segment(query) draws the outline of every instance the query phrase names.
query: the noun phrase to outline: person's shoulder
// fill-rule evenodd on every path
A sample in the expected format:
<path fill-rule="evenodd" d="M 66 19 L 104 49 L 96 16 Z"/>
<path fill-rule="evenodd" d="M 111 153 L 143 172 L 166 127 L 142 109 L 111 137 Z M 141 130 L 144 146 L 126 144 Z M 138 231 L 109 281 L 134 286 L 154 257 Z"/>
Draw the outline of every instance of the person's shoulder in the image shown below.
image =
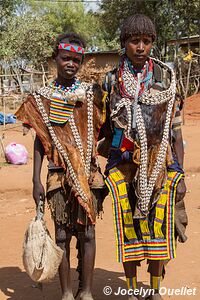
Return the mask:
<path fill-rule="evenodd" d="M 32 94 L 28 94 L 24 100 L 23 102 L 28 102 L 33 100 L 34 99 L 34 95 Z"/>
<path fill-rule="evenodd" d="M 81 82 L 82 88 L 86 89 L 85 90 L 86 98 L 91 97 L 93 97 L 93 102 L 95 106 L 101 109 L 102 107 L 102 100 L 104 96 L 104 92 L 105 93 L 102 88 L 100 83 L 96 82 L 88 83 L 90 82 Z"/>
<path fill-rule="evenodd" d="M 154 87 L 159 90 L 165 90 L 169 88 L 171 82 L 172 74 L 173 71 L 172 70 L 168 65 L 160 61 L 155 59 L 155 61 L 153 58 L 153 71 L 154 83 Z"/>
<path fill-rule="evenodd" d="M 96 82 L 92 84 L 92 87 L 93 93 L 95 97 L 95 98 L 99 99 L 99 102 L 102 98 L 102 91 L 103 93 L 101 86 L 98 82 Z"/>
<path fill-rule="evenodd" d="M 50 103 L 50 96 L 49 91 L 48 93 L 46 86 L 45 88 L 41 88 L 32 93 L 27 96 L 24 102 L 25 107 L 29 108 L 32 112 L 36 110 L 37 112 L 39 108 L 39 105 L 42 105 L 46 108 L 44 109 L 49 109 Z"/>
<path fill-rule="evenodd" d="M 117 77 L 117 68 L 114 68 L 114 69 L 106 73 L 104 79 L 102 83 L 102 89 L 108 93 L 109 94 L 110 94 L 112 86 L 116 83 Z"/>
<path fill-rule="evenodd" d="M 81 87 L 85 90 L 86 94 L 90 91 L 91 92 L 95 95 L 97 95 L 97 96 L 101 94 L 102 90 L 101 85 L 97 82 L 90 82 L 92 83 L 82 81 L 81 83 Z"/>
<path fill-rule="evenodd" d="M 47 85 L 47 86 L 42 87 L 37 90 L 32 94 L 33 98 L 34 98 L 38 95 L 43 99 L 45 99 L 49 101 L 51 98 L 53 91 L 51 87 L 49 86 L 51 85 Z"/>

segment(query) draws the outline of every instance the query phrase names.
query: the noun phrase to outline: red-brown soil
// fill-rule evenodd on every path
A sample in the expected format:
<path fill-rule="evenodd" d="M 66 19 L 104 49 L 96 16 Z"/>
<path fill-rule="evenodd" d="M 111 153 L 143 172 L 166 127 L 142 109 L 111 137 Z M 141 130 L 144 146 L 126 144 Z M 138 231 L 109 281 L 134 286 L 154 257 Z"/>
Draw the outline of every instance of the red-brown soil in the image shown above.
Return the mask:
<path fill-rule="evenodd" d="M 0 300 L 10 299 L 11 300 L 34 300 L 38 299 L 55 300 L 60 300 L 61 296 L 58 276 L 50 283 L 44 286 L 43 296 L 39 289 L 33 287 L 33 283 L 25 273 L 22 262 L 22 245 L 25 230 L 30 219 L 34 217 L 34 203 L 31 195 L 32 191 L 32 166 L 33 156 L 32 152 L 34 132 L 30 133 L 26 136 L 23 136 L 20 124 L 14 125 L 7 125 L 5 131 L 2 125 L 0 128 L 0 134 L 4 133 L 4 146 L 13 141 L 24 144 L 27 148 L 29 152 L 29 160 L 27 165 L 16 166 L 5 163 L 3 158 L 0 159 L 0 272 Z M 189 220 L 189 224 L 187 230 L 188 241 L 184 244 L 178 243 L 177 258 L 168 264 L 166 277 L 162 283 L 164 287 L 177 289 L 182 287 L 193 288 L 197 288 L 197 296 L 165 296 L 164 299 L 170 299 L 174 300 L 183 299 L 200 299 L 200 196 L 200 160 L 199 156 L 200 148 L 200 93 L 187 99 L 184 111 L 185 117 L 185 123 L 183 127 L 183 135 L 186 143 L 185 154 L 185 163 L 187 190 L 187 194 L 185 200 Z M 94 278 L 94 286 L 93 291 L 95 300 L 113 299 L 127 299 L 127 296 L 105 296 L 103 293 L 103 286 L 111 286 L 114 292 L 120 287 L 125 288 L 125 280 L 121 264 L 116 262 L 115 253 L 115 241 L 112 218 L 111 201 L 109 197 L 107 197 L 104 204 L 104 213 L 103 220 L 98 220 L 96 228 L 97 251 Z M 77 275 L 75 271 L 77 261 L 76 257 L 75 240 L 73 240 L 71 247 L 71 260 L 73 283 L 73 288 L 76 292 L 77 282 Z M 139 281 L 145 286 L 149 284 L 149 276 L 146 272 L 147 267 L 144 261 L 138 275 Z M 53 226 L 47 209 L 46 214 L 47 225 L 53 235 Z M 47 162 L 44 162 L 43 175 L 42 173 L 43 182 L 45 182 Z M 106 163 L 101 159 L 102 166 Z"/>

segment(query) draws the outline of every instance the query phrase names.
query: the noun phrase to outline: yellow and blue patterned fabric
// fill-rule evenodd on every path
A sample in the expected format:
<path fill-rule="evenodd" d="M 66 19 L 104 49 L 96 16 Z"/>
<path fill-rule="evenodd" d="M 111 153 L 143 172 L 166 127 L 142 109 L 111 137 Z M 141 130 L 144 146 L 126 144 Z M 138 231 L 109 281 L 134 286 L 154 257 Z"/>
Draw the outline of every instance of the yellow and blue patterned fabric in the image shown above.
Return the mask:
<path fill-rule="evenodd" d="M 113 211 L 117 250 L 117 260 L 120 262 L 148 259 L 157 260 L 168 260 L 176 257 L 175 246 L 174 208 L 176 192 L 176 187 L 183 174 L 176 172 L 168 172 L 168 176 L 158 200 L 152 208 L 146 218 L 134 219 L 134 212 L 131 206 L 131 201 L 134 201 L 127 192 L 126 183 L 123 174 L 116 168 L 111 169 L 106 179 L 106 183 L 109 189 L 112 200 Z"/>

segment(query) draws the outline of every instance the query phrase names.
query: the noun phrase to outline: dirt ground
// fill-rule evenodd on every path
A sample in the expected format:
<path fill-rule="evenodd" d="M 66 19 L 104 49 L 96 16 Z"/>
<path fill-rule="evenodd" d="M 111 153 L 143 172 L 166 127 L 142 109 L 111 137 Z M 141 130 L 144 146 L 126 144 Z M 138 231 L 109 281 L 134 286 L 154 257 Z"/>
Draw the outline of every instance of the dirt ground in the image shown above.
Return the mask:
<path fill-rule="evenodd" d="M 0 161 L 0 300 L 10 299 L 13 300 L 33 300 L 37 299 L 56 300 L 61 300 L 61 295 L 58 276 L 49 284 L 44 285 L 43 293 L 37 288 L 35 288 L 33 283 L 24 270 L 21 257 L 24 233 L 29 221 L 34 217 L 34 203 L 31 195 L 32 189 L 32 167 L 33 157 L 32 152 L 34 135 L 33 131 L 26 136 L 23 136 L 20 124 L 6 125 L 6 131 L 1 125 L 0 130 L 0 134 L 4 133 L 4 146 L 13 141 L 24 144 L 29 152 L 29 159 L 27 165 L 15 166 L 10 164 L 6 164 L 2 157 Z M 200 299 L 200 212 L 200 160 L 199 155 L 200 145 L 200 94 L 187 99 L 184 111 L 185 115 L 185 123 L 183 127 L 183 134 L 186 146 L 185 149 L 185 167 L 186 173 L 187 193 L 185 201 L 189 220 L 189 224 L 187 230 L 188 241 L 183 244 L 178 243 L 177 255 L 177 259 L 170 262 L 167 268 L 167 275 L 161 286 L 172 289 L 179 289 L 183 287 L 190 288 L 197 288 L 196 296 L 164 296 L 164 299 Z M 113 299 L 127 299 L 127 296 L 117 296 L 113 294 L 109 296 L 103 295 L 103 290 L 104 286 L 110 286 L 115 293 L 119 287 L 125 288 L 125 280 L 121 264 L 116 262 L 115 251 L 115 242 L 111 206 L 111 199 L 107 197 L 104 204 L 104 214 L 102 220 L 98 220 L 96 228 L 97 251 L 94 278 L 93 292 L 95 300 Z M 77 262 L 75 244 L 73 239 L 71 247 L 71 260 L 73 284 L 73 290 L 76 291 L 77 285 L 77 274 L 75 270 Z M 140 284 L 147 287 L 149 283 L 149 276 L 146 272 L 147 267 L 144 261 L 138 275 Z M 47 225 L 53 235 L 53 228 L 51 218 L 47 209 L 46 214 Z M 47 164 L 45 161 L 42 176 L 44 183 L 45 181 Z M 104 166 L 105 161 L 101 160 L 101 165 Z"/>

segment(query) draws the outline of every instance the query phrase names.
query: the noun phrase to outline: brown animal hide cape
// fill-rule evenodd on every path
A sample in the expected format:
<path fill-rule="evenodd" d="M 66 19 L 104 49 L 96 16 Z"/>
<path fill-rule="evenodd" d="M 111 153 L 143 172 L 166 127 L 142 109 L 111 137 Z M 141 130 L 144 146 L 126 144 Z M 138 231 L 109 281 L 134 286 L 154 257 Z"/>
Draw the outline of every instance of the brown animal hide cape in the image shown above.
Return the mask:
<path fill-rule="evenodd" d="M 81 158 L 79 149 L 78 149 L 73 136 L 71 128 L 67 122 L 61 125 L 55 124 L 51 124 L 57 137 L 67 154 L 74 170 L 81 187 L 87 197 L 88 201 L 84 201 L 80 196 L 69 175 L 68 168 L 63 158 L 54 145 L 48 129 L 37 106 L 36 101 L 33 95 L 29 95 L 26 101 L 24 102 L 16 113 L 16 117 L 24 123 L 22 124 L 27 124 L 33 128 L 42 143 L 48 159 L 52 161 L 55 166 L 64 168 L 67 183 L 72 187 L 72 192 L 86 212 L 90 222 L 94 224 L 96 216 L 92 199 L 89 182 L 91 183 L 93 179 L 96 168 L 96 144 L 99 132 L 103 119 L 103 109 L 104 105 L 102 100 L 103 98 L 103 93 L 99 85 L 94 85 L 93 88 L 94 99 L 93 112 L 93 147 L 91 163 L 91 175 L 88 181 L 84 166 Z M 87 120 L 88 116 L 87 111 L 87 98 L 86 96 L 83 102 L 77 101 L 73 112 L 76 126 L 77 126 L 85 155 L 86 156 L 88 136 L 87 135 Z M 47 114 L 49 115 L 50 105 L 50 100 L 42 96 L 41 99 Z"/>
<path fill-rule="evenodd" d="M 148 212 L 144 213 L 138 205 L 139 198 L 141 192 L 140 188 L 139 175 L 143 176 L 140 167 L 142 159 L 142 146 L 146 140 L 138 134 L 141 122 L 135 127 L 131 125 L 130 135 L 127 134 L 130 115 L 131 112 L 131 120 L 134 120 L 134 106 L 130 106 L 130 113 L 127 108 L 127 104 L 129 99 L 121 94 L 120 84 L 124 84 L 121 76 L 117 73 L 111 91 L 108 105 L 110 109 L 107 113 L 108 118 L 111 124 L 111 129 L 113 133 L 108 160 L 106 168 L 106 182 L 112 198 L 113 208 L 114 223 L 116 238 L 116 249 L 117 259 L 119 262 L 138 261 L 145 259 L 156 260 L 168 260 L 176 257 L 175 246 L 175 223 L 174 225 L 176 186 L 183 175 L 176 171 L 167 169 L 173 162 L 170 133 L 164 146 L 166 150 L 163 161 L 156 179 L 150 199 L 144 197 L 144 202 L 148 204 Z M 158 154 L 160 150 L 167 118 L 168 106 L 169 101 L 163 101 L 162 103 L 158 101 L 151 105 L 148 103 L 143 103 L 139 101 L 139 105 L 145 128 L 147 144 L 147 161 L 146 165 L 148 182 L 152 173 Z M 165 93 L 170 87 L 171 81 L 170 100 L 175 109 L 174 97 L 175 95 L 175 83 L 172 71 L 166 65 L 160 64 L 158 65 L 161 75 L 158 82 L 155 77 L 155 70 L 158 64 L 154 62 L 153 82 L 152 86 L 148 89 L 149 97 L 164 97 Z M 174 110 L 172 108 L 168 120 L 169 132 L 171 133 Z M 169 80 L 166 80 L 164 85 L 163 73 L 167 74 Z M 135 101 L 133 96 L 130 105 Z M 125 80 L 130 80 L 130 75 Z"/>

